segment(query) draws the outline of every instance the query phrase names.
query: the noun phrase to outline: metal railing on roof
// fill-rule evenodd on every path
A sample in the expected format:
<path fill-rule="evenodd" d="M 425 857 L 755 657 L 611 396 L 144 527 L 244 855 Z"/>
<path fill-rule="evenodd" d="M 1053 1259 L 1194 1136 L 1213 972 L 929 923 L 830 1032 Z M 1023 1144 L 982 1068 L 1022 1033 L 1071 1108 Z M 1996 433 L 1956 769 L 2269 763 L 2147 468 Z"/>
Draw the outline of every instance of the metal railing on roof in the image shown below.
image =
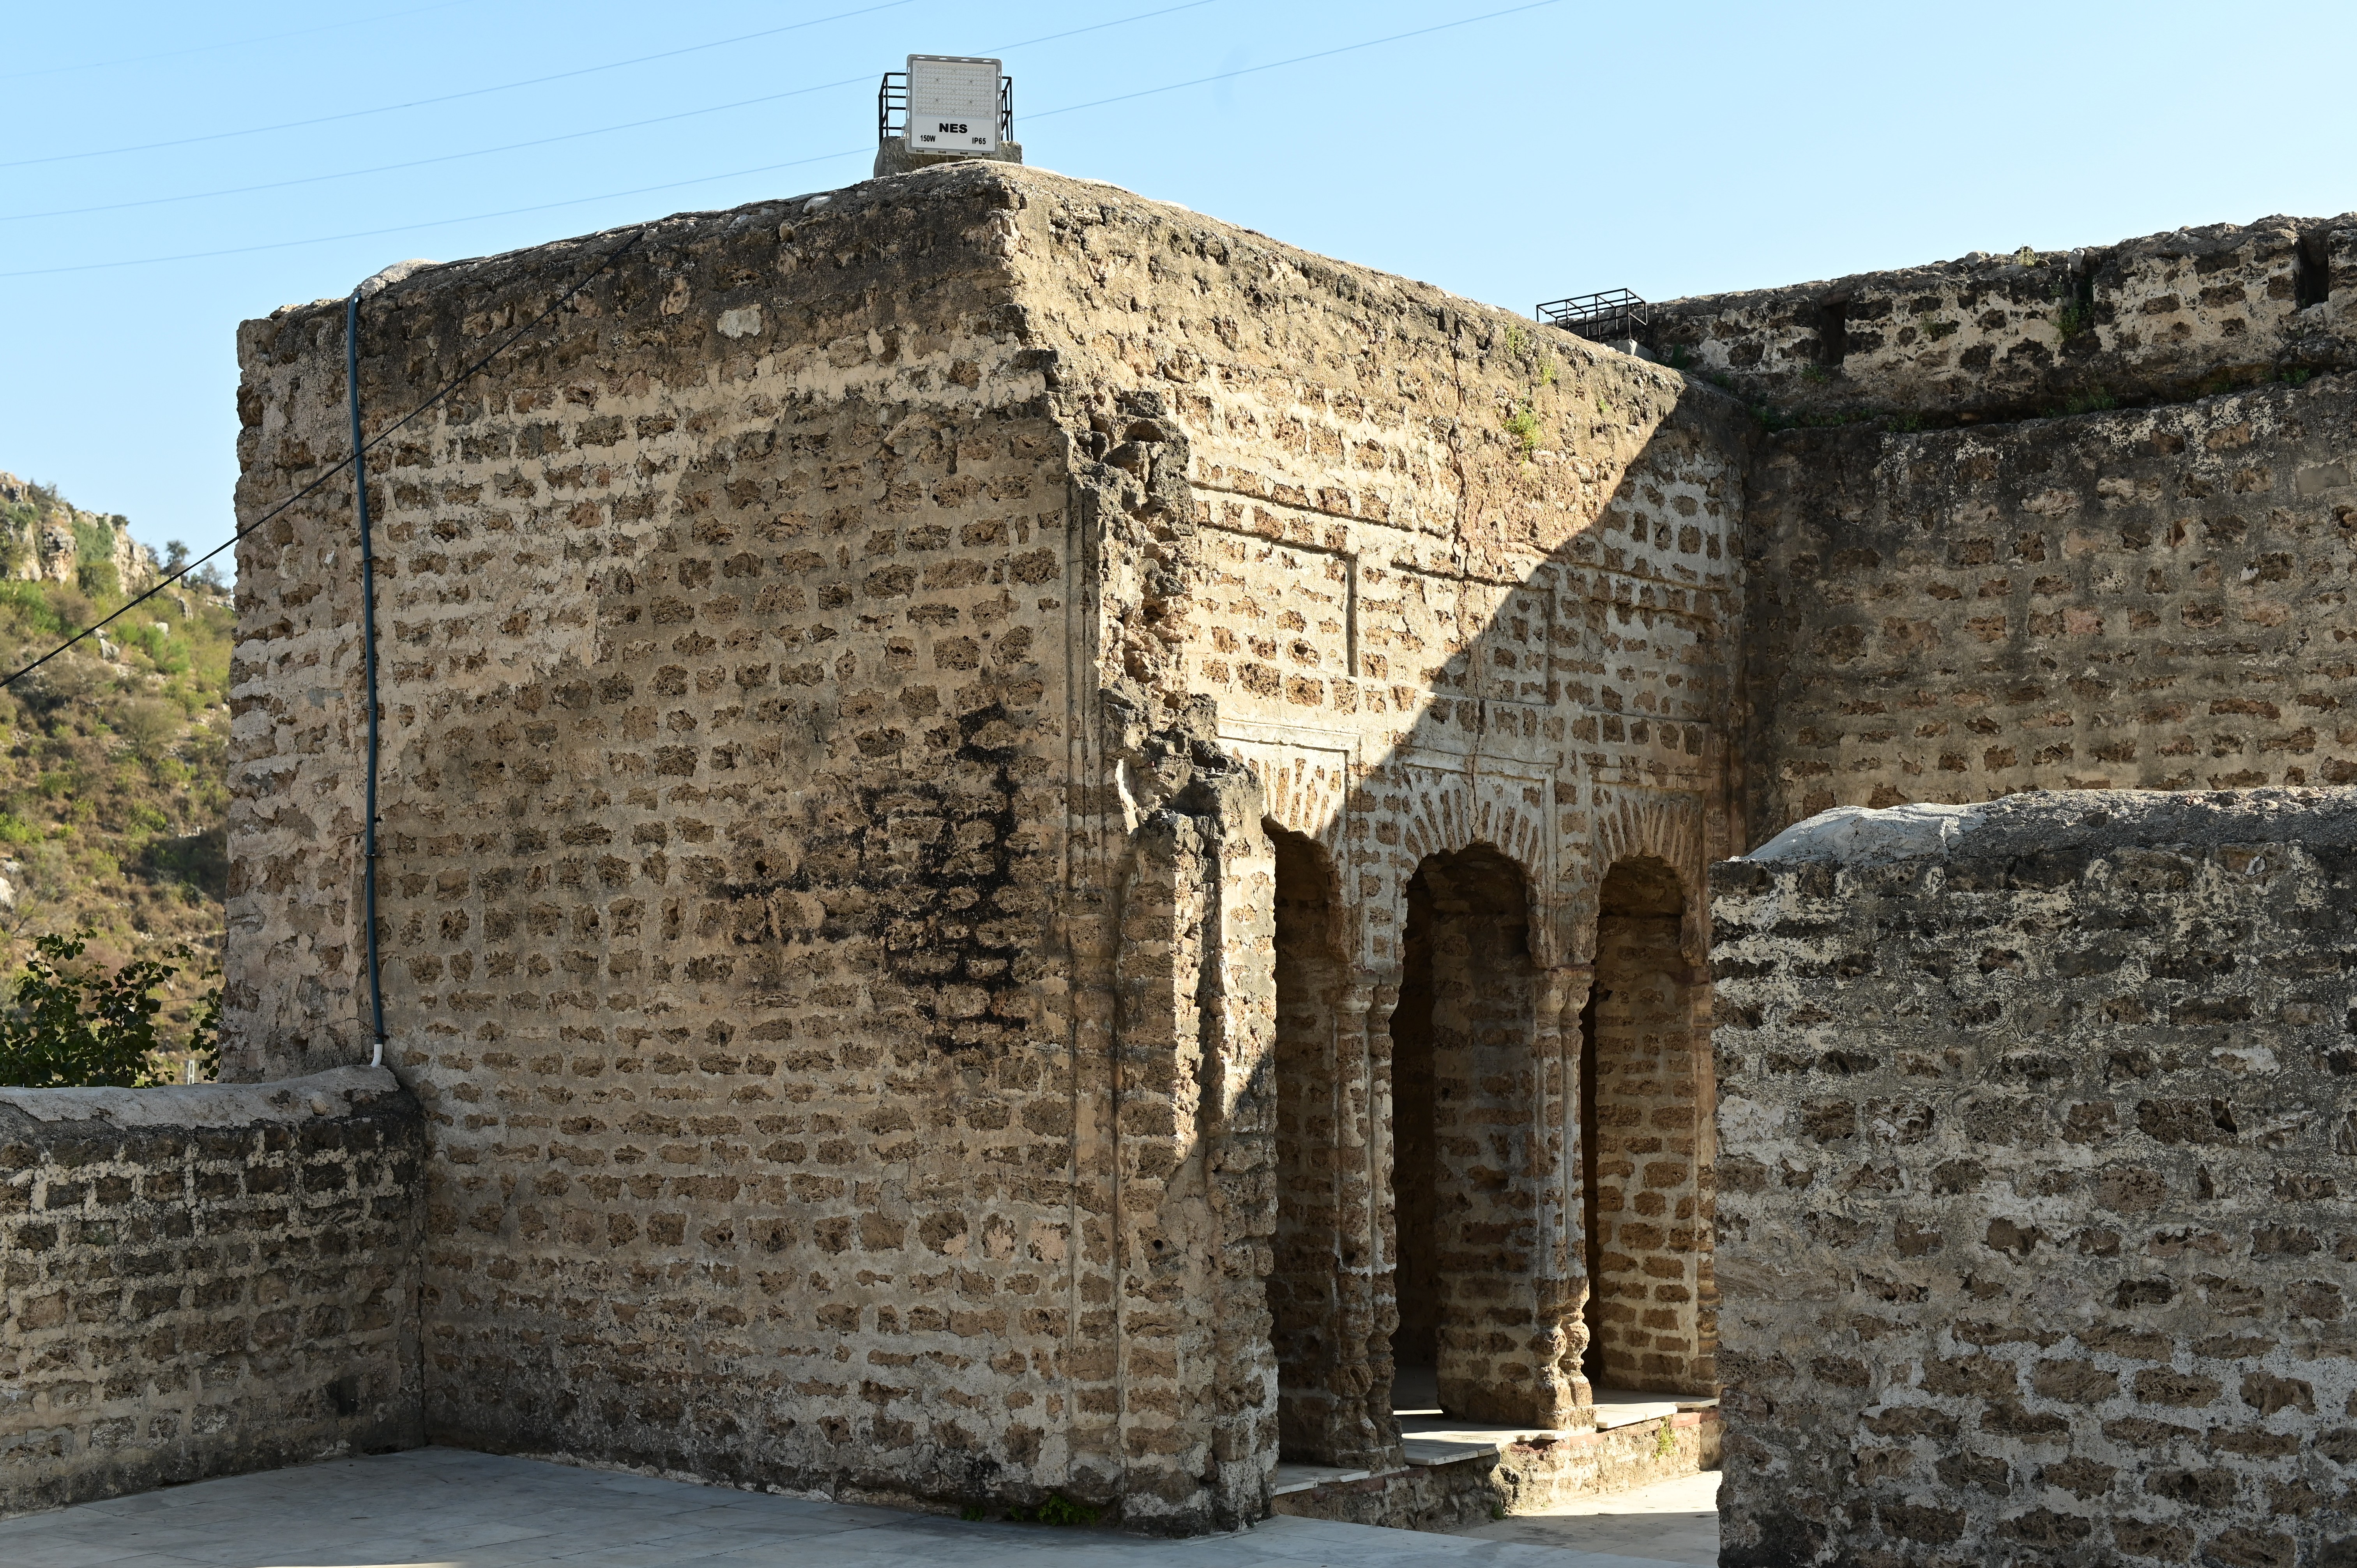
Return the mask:
<path fill-rule="evenodd" d="M 906 134 L 908 110 L 908 74 L 904 71 L 884 72 L 878 91 L 878 145 Z M 999 139 L 1002 143 L 1013 141 L 1012 76 L 1001 76 L 999 98 Z"/>
<path fill-rule="evenodd" d="M 1650 343 L 1653 324 L 1652 306 L 1631 291 L 1622 288 L 1572 296 L 1537 306 L 1537 318 L 1588 339 L 1599 341 L 1632 339 Z"/>

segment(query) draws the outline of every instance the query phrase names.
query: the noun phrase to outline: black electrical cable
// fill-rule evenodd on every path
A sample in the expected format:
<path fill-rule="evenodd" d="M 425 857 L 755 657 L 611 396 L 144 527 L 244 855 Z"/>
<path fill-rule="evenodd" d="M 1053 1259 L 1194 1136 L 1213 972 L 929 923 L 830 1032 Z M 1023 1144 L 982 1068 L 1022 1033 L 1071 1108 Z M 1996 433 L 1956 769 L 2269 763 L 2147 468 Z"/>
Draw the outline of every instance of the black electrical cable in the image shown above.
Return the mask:
<path fill-rule="evenodd" d="M 164 577 L 157 584 L 106 617 L 0 681 L 0 689 L 7 688 L 182 579 L 245 536 L 328 484 L 354 463 L 365 450 L 375 447 L 443 399 L 553 315 L 640 242 L 652 225 L 643 225 L 530 321 L 513 332 L 379 434 L 284 501 L 232 533 L 231 538 Z"/>
<path fill-rule="evenodd" d="M 841 88 L 873 84 L 874 72 L 849 78 L 619 124 L 396 163 L 239 187 L 188 192 L 80 208 L 0 214 L 0 222 L 30 221 L 199 200 L 325 183 L 499 155 L 761 105 Z M 997 54 L 1200 7 L 1219 0 L 1186 0 L 1181 4 L 1026 40 L 989 46 L 984 53 Z M 814 161 L 867 151 L 864 147 L 804 161 Z"/>
<path fill-rule="evenodd" d="M 210 251 L 1 272 L 0 280 L 240 255 L 491 220 L 736 178 L 869 153 L 864 146 L 825 155 L 597 195 L 374 230 Z M 1415 30 L 1103 99 L 1028 113 L 1028 119 L 1047 118 L 1312 61 L 1560 4 L 1562 0 L 1532 0 L 1526 4 Z"/>
<path fill-rule="evenodd" d="M 1091 109 L 1341 55 L 1556 5 L 1562 0 L 1530 0 L 1527 4 L 1275 61 L 1222 71 L 1207 76 L 1028 113 L 1026 119 L 1034 120 Z"/>
<path fill-rule="evenodd" d="M 361 615 L 367 725 L 363 852 L 364 914 L 373 1036 L 371 1067 L 382 1066 L 385 1034 L 377 925 L 378 795 L 380 744 L 380 707 L 376 643 L 371 529 L 369 510 L 360 386 L 359 339 L 360 289 L 357 285 L 346 301 L 347 371 L 352 474 L 361 568 Z"/>
<path fill-rule="evenodd" d="M 914 0 L 884 0 L 879 4 L 748 34 L 516 81 L 296 121 L 154 142 L 0 162 L 0 170 L 208 143 L 332 123 L 492 94 L 660 60 L 817 26 L 911 4 Z"/>
<path fill-rule="evenodd" d="M 404 10 L 350 18 L 291 31 L 229 39 L 183 48 L 139 56 L 48 67 L 0 74 L 0 82 L 94 70 L 105 70 L 280 40 L 359 26 L 368 26 L 428 12 L 449 9 L 471 0 L 439 0 L 435 4 Z"/>

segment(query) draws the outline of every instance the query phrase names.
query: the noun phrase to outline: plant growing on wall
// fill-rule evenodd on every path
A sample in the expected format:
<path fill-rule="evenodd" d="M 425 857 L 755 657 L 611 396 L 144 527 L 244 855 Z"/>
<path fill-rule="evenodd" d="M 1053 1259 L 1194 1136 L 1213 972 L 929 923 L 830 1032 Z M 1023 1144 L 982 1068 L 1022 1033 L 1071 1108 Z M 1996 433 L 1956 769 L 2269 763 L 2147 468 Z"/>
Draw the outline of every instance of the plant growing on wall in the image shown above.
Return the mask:
<path fill-rule="evenodd" d="M 1526 460 L 1536 448 L 1542 430 L 1541 421 L 1526 400 L 1509 413 L 1502 422 L 1503 429 L 1518 445 L 1521 456 Z"/>
<path fill-rule="evenodd" d="M 171 1080 L 156 1058 L 167 1045 L 156 1033 L 156 1016 L 164 1004 L 153 993 L 179 972 L 179 966 L 153 960 L 135 960 L 110 972 L 102 965 L 80 963 L 91 933 L 85 929 L 70 937 L 50 934 L 39 937 L 16 984 L 11 1006 L 0 1017 L 0 1085 L 34 1088 L 135 1087 Z M 206 994 L 188 1047 L 210 1067 L 217 1056 L 219 988 Z M 189 950 L 178 948 L 172 956 L 187 959 Z"/>

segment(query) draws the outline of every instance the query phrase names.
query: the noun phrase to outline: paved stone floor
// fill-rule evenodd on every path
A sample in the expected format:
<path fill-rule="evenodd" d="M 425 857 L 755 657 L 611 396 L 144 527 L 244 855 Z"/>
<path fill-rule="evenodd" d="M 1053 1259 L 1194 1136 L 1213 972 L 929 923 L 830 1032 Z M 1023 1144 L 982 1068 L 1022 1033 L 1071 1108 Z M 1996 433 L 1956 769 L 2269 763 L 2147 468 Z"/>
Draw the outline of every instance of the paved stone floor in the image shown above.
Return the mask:
<path fill-rule="evenodd" d="M 1626 1491 L 1577 1499 L 1548 1513 L 1523 1515 L 1459 1532 L 1478 1539 L 1568 1549 L 1575 1552 L 1714 1567 L 1718 1561 L 1719 1543 L 1716 1498 L 1720 1474 L 1711 1470 Z M 1570 1555 L 1568 1562 L 1607 1561 L 1608 1557 Z"/>
<path fill-rule="evenodd" d="M 823 1504 L 438 1447 L 383 1457 L 338 1461 L 199 1483 L 0 1521 L 0 1563 L 10 1568 L 879 1568 L 897 1563 L 1008 1568 L 1658 1568 L 1659 1563 L 1712 1560 L 1634 1552 L 1628 1542 L 1582 1551 L 1589 1523 L 1564 1515 L 1555 1536 L 1500 1539 L 1418 1533 L 1289 1519 L 1273 1520 L 1245 1533 L 1176 1542 L 1145 1541 L 1099 1530 L 960 1521 L 873 1508 Z M 1547 1526 L 1549 1520 L 1516 1520 L 1482 1531 Z M 1617 1515 L 1613 1530 L 1644 1516 Z"/>

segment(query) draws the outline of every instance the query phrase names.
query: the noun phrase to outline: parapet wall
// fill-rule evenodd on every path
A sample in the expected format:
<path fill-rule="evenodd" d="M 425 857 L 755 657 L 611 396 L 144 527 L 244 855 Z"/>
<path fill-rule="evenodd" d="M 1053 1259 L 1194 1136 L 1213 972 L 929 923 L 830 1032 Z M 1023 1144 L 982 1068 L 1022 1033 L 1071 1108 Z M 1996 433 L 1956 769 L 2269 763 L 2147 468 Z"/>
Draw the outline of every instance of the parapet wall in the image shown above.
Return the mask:
<path fill-rule="evenodd" d="M 2248 226 L 2216 225 L 2146 237 L 2104 248 L 1996 256 L 1978 253 L 1953 262 L 1779 288 L 1684 298 L 1663 305 L 1656 340 L 1663 355 L 1751 399 L 1803 417 L 1899 412 L 1932 421 L 2008 416 L 2103 401 L 2169 401 L 2294 373 L 2357 367 L 2357 213 L 2326 220 L 2271 217 Z"/>
<path fill-rule="evenodd" d="M 2050 793 L 1973 807 L 1822 817 L 1714 873 L 1726 1442 L 1723 1562 L 1734 1568 L 1839 1563 L 1949 1564 L 2116 1560 L 2245 1563 L 2343 1563 L 2357 1550 L 2345 1503 L 2357 1466 L 2357 1347 L 2347 1315 L 2357 1235 L 2347 1200 L 2357 1136 L 2357 1079 L 2345 1024 L 2357 991 L 2342 961 L 2357 930 L 2357 792 L 2265 790 L 2244 794 Z"/>
<path fill-rule="evenodd" d="M 422 1442 L 415 1290 L 421 1119 L 417 1105 L 383 1069 L 349 1069 L 276 1083 L 130 1090 L 0 1090 L 0 1515 L 342 1454 L 408 1447 Z"/>
<path fill-rule="evenodd" d="M 1791 822 L 1834 806 L 1986 800 L 2027 789 L 2212 789 L 2357 781 L 2357 620 L 2349 605 L 2352 536 L 2357 536 L 2357 385 L 2335 376 L 2157 407 L 1912 435 L 1860 429 L 1791 431 L 1770 438 L 1753 474 L 1746 580 L 1747 788 L 1754 843 Z"/>

